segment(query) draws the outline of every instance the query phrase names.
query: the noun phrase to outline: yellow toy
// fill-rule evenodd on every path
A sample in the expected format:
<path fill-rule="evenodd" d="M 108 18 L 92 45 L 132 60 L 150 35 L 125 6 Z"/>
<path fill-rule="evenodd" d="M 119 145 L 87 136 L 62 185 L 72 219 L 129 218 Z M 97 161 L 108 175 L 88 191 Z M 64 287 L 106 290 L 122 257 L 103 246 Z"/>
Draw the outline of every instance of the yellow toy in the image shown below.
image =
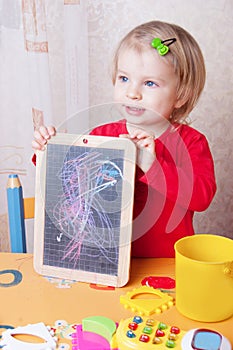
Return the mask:
<path fill-rule="evenodd" d="M 181 344 L 182 338 L 187 333 L 176 326 L 171 326 L 166 324 L 162 322 L 157 321 L 152 318 L 137 316 L 133 317 L 121 320 L 117 329 L 115 336 L 118 349 L 123 350 L 135 349 L 140 350 L 146 350 L 152 349 L 152 345 L 157 350 L 162 350 L 171 348 L 175 348 L 177 350 L 182 350 Z"/>
<path fill-rule="evenodd" d="M 140 315 L 144 315 L 148 316 L 154 313 L 159 314 L 166 310 L 175 304 L 174 298 L 173 298 L 167 294 L 148 286 L 143 286 L 132 290 L 125 295 L 120 296 L 120 303 L 122 303 L 126 309 L 131 309 L 132 312 Z"/>

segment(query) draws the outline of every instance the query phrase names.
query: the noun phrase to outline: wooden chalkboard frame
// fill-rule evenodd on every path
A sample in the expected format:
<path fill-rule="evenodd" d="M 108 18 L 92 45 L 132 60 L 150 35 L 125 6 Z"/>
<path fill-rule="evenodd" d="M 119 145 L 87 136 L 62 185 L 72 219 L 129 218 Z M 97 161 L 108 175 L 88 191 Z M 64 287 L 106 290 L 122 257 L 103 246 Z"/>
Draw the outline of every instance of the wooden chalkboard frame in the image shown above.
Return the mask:
<path fill-rule="evenodd" d="M 34 268 L 39 274 L 49 276 L 85 282 L 118 287 L 124 286 L 129 281 L 130 262 L 132 227 L 132 222 L 135 170 L 136 148 L 133 142 L 127 139 L 122 138 L 88 135 L 58 134 L 53 137 L 49 141 L 44 151 L 37 151 L 36 181 L 35 200 L 35 213 L 34 236 Z M 89 150 L 87 151 L 98 150 L 102 150 L 103 154 L 113 150 L 113 152 L 118 151 L 125 155 L 122 159 L 122 170 L 123 178 L 121 181 L 121 201 L 120 220 L 117 263 L 117 273 L 113 275 L 105 272 L 95 272 L 75 267 L 62 267 L 52 263 L 44 263 L 44 254 L 46 254 L 45 239 L 46 202 L 46 188 L 48 181 L 48 170 L 50 165 L 48 161 L 48 150 L 51 146 L 58 151 L 62 147 L 78 147 L 73 149 Z"/>

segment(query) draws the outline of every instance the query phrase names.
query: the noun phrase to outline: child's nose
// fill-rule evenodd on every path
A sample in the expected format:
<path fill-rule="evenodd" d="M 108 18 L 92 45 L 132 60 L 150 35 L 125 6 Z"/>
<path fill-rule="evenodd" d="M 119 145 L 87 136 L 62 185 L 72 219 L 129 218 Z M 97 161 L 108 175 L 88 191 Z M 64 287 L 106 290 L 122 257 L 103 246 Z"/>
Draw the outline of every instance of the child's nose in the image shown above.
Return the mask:
<path fill-rule="evenodd" d="M 130 86 L 127 91 L 127 94 L 126 94 L 129 99 L 136 100 L 140 100 L 142 99 L 142 95 L 140 91 L 140 89 L 139 89 L 135 86 Z"/>

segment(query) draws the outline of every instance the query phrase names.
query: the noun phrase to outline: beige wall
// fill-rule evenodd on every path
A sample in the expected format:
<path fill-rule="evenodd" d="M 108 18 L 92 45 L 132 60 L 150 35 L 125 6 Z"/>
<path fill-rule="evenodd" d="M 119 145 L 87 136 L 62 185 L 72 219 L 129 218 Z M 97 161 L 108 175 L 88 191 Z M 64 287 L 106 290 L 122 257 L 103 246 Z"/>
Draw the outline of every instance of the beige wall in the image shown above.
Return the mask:
<path fill-rule="evenodd" d="M 113 51 L 119 39 L 129 30 L 140 23 L 154 19 L 162 20 L 175 23 L 184 27 L 196 38 L 202 48 L 206 63 L 207 73 L 207 83 L 199 104 L 190 116 L 193 121 L 193 126 L 205 134 L 210 144 L 215 163 L 218 190 L 214 200 L 208 210 L 203 213 L 197 213 L 195 217 L 196 233 L 211 233 L 223 235 L 233 238 L 233 155 L 231 151 L 233 144 L 233 131 L 232 127 L 233 103 L 232 93 L 233 87 L 233 57 L 232 53 L 233 43 L 232 27 L 233 23 L 233 0 L 194 0 L 165 0 L 161 1 L 157 0 L 113 0 L 89 0 L 88 4 L 90 68 L 90 103 L 93 111 L 90 122 L 92 127 L 100 123 L 108 121 L 101 105 L 112 101 L 112 89 L 109 71 L 109 65 Z"/>

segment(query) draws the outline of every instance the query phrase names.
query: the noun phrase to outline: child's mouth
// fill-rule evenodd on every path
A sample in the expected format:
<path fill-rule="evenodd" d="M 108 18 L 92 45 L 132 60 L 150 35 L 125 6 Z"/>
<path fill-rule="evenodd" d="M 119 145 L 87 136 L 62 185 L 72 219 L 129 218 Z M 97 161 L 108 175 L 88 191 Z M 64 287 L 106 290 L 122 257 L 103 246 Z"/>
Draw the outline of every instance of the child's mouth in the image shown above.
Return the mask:
<path fill-rule="evenodd" d="M 141 116 L 144 112 L 145 110 L 146 109 L 137 107 L 131 106 L 125 106 L 126 112 L 131 115 L 137 116 Z"/>

